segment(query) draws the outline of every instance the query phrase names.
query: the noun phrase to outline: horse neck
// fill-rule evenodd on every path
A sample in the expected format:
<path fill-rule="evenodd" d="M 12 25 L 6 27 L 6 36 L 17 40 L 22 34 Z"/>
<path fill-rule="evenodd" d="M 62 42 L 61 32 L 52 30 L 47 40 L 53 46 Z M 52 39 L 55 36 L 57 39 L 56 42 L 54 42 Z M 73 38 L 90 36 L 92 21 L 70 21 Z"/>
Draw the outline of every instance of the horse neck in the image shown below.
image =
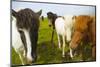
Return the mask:
<path fill-rule="evenodd" d="M 55 21 L 58 17 L 56 14 L 53 18 L 52 26 L 53 24 L 53 29 L 55 29 Z"/>

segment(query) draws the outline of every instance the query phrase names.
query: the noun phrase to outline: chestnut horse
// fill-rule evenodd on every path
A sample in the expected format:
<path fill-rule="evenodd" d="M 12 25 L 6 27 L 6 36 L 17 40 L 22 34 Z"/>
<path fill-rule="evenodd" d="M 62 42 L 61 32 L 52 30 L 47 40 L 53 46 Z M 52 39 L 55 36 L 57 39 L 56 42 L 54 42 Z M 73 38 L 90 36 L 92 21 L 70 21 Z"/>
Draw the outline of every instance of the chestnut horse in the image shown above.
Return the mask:
<path fill-rule="evenodd" d="M 88 43 L 89 43 L 93 44 L 91 45 L 92 49 L 92 58 L 95 59 L 96 59 L 96 26 L 95 28 L 96 24 L 95 17 L 93 16 L 84 15 L 80 15 L 75 18 L 74 31 L 71 42 L 70 43 L 70 55 L 72 59 L 74 55 L 73 56 L 73 51 L 76 50 L 76 49 L 79 45 L 81 42 L 85 45 Z"/>

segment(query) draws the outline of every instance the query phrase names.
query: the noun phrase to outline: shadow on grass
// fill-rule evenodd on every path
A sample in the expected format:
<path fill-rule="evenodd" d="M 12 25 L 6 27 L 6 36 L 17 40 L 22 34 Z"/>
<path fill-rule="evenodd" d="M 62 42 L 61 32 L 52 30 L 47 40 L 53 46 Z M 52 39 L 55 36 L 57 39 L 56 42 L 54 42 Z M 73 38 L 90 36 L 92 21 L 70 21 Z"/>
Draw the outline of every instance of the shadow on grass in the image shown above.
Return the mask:
<path fill-rule="evenodd" d="M 53 64 L 58 63 L 56 64 L 61 63 L 71 63 L 75 62 L 73 63 L 78 62 L 84 62 L 79 60 L 83 58 L 79 56 L 78 55 L 73 58 L 75 59 L 71 59 L 69 56 L 68 52 L 69 52 L 68 48 L 65 49 L 67 49 L 65 53 L 65 57 L 63 59 L 62 54 L 62 50 L 58 48 L 58 47 L 57 43 L 50 44 L 52 43 L 50 41 L 46 41 L 44 42 L 40 42 L 37 47 L 37 57 L 38 55 L 37 60 L 35 63 L 32 64 L 35 65 L 40 64 L 38 65 L 43 64 Z M 91 61 L 91 56 L 90 58 L 91 54 L 91 48 L 92 47 L 88 46 L 84 48 L 84 54 L 85 52 L 84 57 L 85 59 L 83 60 L 87 61 Z M 18 58 L 17 54 L 14 52 L 12 53 L 14 53 L 13 56 L 15 57 L 12 58 L 13 62 L 13 64 L 18 64 L 19 65 L 21 63 L 19 59 Z M 16 62 L 13 61 L 17 60 L 16 61 Z M 66 47 L 68 47 L 67 45 Z"/>
<path fill-rule="evenodd" d="M 73 60 L 70 58 L 68 53 L 69 51 L 68 50 L 64 53 L 66 54 L 64 58 L 62 56 L 62 50 L 58 48 L 57 44 L 55 43 L 51 44 L 51 42 L 50 41 L 46 41 L 46 42 L 39 43 L 38 46 L 37 51 L 38 55 L 37 62 L 36 60 L 35 64 L 46 64 L 59 63 L 63 63 L 76 62 L 81 62 L 79 61 L 83 58 L 79 56 L 76 56 Z M 90 48 L 91 50 L 90 46 L 88 46 L 84 49 L 85 51 L 84 57 L 85 59 L 83 60 L 87 61 L 91 61 L 90 54 L 91 56 L 91 53 Z"/>
<path fill-rule="evenodd" d="M 60 63 L 61 57 L 61 52 L 58 48 L 57 50 L 57 46 L 55 44 L 51 44 L 51 42 L 47 41 L 48 42 L 43 42 L 39 44 L 37 49 L 39 50 L 37 50 L 38 56 L 36 64 L 41 64 L 54 63 Z"/>
<path fill-rule="evenodd" d="M 70 61 L 68 60 L 70 59 L 64 59 L 67 57 L 63 58 L 62 56 L 62 52 L 61 49 L 59 49 L 57 45 L 56 44 L 56 43 L 51 44 L 51 42 L 50 41 L 46 41 L 46 42 L 39 43 L 38 46 L 37 50 L 38 56 L 37 60 L 35 64 L 44 64 L 55 63 L 59 63 L 68 62 L 66 60 Z"/>

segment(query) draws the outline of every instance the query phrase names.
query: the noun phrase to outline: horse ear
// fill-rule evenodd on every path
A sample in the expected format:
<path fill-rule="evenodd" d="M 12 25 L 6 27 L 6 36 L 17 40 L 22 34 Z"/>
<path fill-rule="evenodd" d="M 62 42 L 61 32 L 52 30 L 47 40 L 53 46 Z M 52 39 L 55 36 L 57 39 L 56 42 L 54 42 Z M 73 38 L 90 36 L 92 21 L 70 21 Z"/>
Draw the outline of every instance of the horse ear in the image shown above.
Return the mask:
<path fill-rule="evenodd" d="M 94 23 L 95 18 L 90 16 L 89 19 L 88 23 L 86 24 L 88 25 L 92 23 L 93 21 Z"/>
<path fill-rule="evenodd" d="M 73 16 L 72 19 L 76 19 L 77 17 L 78 16 Z"/>
<path fill-rule="evenodd" d="M 17 12 L 12 9 L 12 15 L 15 17 L 17 17 Z"/>
<path fill-rule="evenodd" d="M 41 10 L 37 12 L 38 16 L 39 18 L 42 13 L 42 10 Z"/>

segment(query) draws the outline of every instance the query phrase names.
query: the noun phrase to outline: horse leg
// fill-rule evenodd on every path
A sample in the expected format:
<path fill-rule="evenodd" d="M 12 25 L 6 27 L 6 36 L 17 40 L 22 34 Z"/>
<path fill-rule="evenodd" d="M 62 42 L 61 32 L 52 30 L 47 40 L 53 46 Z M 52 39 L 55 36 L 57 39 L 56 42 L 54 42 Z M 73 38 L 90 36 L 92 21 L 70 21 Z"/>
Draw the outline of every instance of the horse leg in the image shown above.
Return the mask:
<path fill-rule="evenodd" d="M 71 49 L 71 44 L 69 44 L 70 54 L 70 56 L 73 60 L 74 54 L 73 56 L 73 51 L 74 51 L 72 47 Z"/>
<path fill-rule="evenodd" d="M 62 56 L 65 57 L 65 36 L 63 36 L 63 49 Z"/>
<path fill-rule="evenodd" d="M 60 35 L 58 35 L 58 47 L 61 48 L 60 37 Z"/>
<path fill-rule="evenodd" d="M 52 32 L 51 44 L 53 44 L 53 40 L 54 34 L 54 28 Z"/>
<path fill-rule="evenodd" d="M 70 49 L 70 57 L 73 58 L 73 56 L 72 52 L 73 52 L 71 48 Z"/>

